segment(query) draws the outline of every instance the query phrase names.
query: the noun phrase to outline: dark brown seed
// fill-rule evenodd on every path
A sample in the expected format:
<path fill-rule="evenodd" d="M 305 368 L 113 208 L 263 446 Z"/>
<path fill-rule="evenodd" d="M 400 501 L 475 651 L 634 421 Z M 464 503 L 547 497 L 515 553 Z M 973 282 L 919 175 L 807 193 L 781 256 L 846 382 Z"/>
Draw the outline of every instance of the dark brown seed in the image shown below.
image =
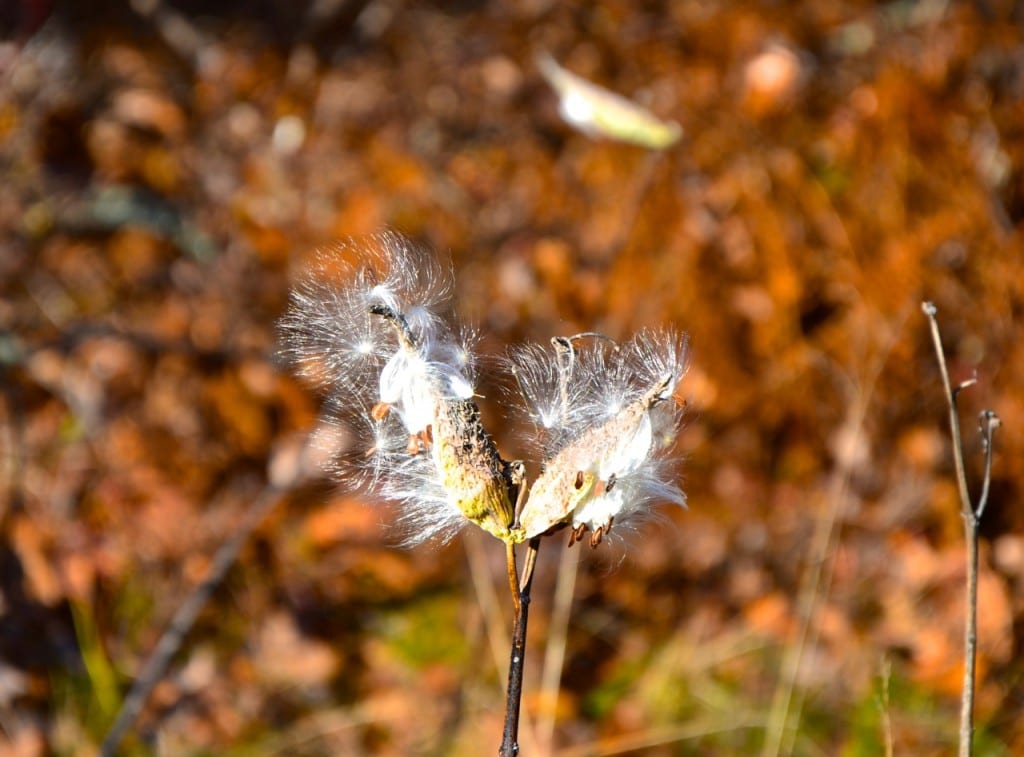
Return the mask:
<path fill-rule="evenodd" d="M 578 542 L 582 542 L 583 538 L 586 528 L 585 524 L 581 524 L 573 530 L 574 541 Z"/>

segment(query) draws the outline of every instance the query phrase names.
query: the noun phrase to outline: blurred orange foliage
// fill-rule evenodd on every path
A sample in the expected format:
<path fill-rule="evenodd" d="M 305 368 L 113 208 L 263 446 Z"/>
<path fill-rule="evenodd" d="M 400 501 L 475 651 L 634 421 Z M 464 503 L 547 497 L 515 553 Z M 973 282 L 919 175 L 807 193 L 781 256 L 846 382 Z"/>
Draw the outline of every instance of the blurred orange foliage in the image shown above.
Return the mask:
<path fill-rule="evenodd" d="M 507 345 L 594 329 L 620 339 L 641 327 L 672 323 L 691 333 L 692 366 L 681 392 L 689 407 L 680 468 L 690 507 L 581 559 L 568 628 L 558 628 L 554 587 L 560 546 L 552 538 L 538 570 L 523 740 L 526 754 L 638 743 L 650 753 L 736 754 L 757 750 L 786 654 L 811 618 L 796 685 L 804 716 L 795 736 L 798 753 L 880 753 L 885 736 L 877 696 L 885 684 L 896 753 L 949 753 L 962 672 L 963 544 L 941 388 L 919 301 L 937 303 L 954 382 L 977 373 L 979 384 L 961 396 L 972 485 L 976 491 L 982 461 L 972 418 L 989 406 L 1003 418 L 983 532 L 978 703 L 979 740 L 994 754 L 1023 752 L 1021 630 L 1024 626 L 1024 448 L 1024 129 L 1024 40 L 1013 3 L 642 4 L 412 4 L 370 2 L 355 20 L 315 14 L 312 3 L 229 3 L 194 19 L 167 1 L 156 15 L 115 0 L 88 14 L 61 4 L 20 2 L 1 13 L 0 197 L 0 727 L 19 753 L 73 752 L 99 742 L 113 715 L 93 705 L 106 669 L 124 692 L 164 626 L 271 477 L 288 491 L 212 598 L 141 719 L 135 749 L 155 738 L 165 751 L 475 754 L 498 743 L 507 635 L 502 554 L 476 558 L 459 543 L 400 551 L 385 508 L 307 476 L 294 440 L 313 429 L 320 400 L 282 369 L 274 330 L 292 280 L 314 247 L 390 225 L 451 255 L 458 275 L 457 307 L 481 329 L 483 354 L 500 355 Z M 576 73 L 683 125 L 683 141 L 660 154 L 571 132 L 533 62 L 540 47 Z M 506 456 L 514 456 L 522 422 L 507 415 L 493 365 L 485 359 L 483 411 Z M 539 680 L 547 643 L 563 644 L 564 672 L 554 693 Z M 536 725 L 556 712 L 553 736 Z M 819 556 L 823 580 L 807 594 Z"/>

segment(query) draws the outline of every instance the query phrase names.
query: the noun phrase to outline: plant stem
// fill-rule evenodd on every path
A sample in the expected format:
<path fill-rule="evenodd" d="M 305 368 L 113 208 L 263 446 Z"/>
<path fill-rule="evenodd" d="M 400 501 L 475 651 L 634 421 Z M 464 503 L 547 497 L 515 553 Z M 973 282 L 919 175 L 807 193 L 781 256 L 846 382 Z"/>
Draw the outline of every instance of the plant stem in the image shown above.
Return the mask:
<path fill-rule="evenodd" d="M 553 741 L 558 697 L 566 648 L 568 627 L 581 549 L 562 549 L 557 575 L 554 599 L 543 663 L 540 687 L 540 700 L 543 704 L 544 710 L 537 728 L 539 743 L 544 753 L 553 754 Z"/>
<path fill-rule="evenodd" d="M 517 606 L 513 628 L 506 705 L 506 713 L 502 740 L 499 752 L 500 757 L 517 757 L 519 751 L 518 740 L 518 731 L 521 703 L 530 595 L 533 573 L 540 541 L 540 536 L 530 540 L 523 572 L 522 581 L 518 587 L 513 585 L 513 595 Z"/>
<path fill-rule="evenodd" d="M 133 725 L 155 686 L 162 680 L 171 661 L 180 648 L 202 609 L 225 577 L 252 533 L 282 497 L 283 489 L 269 484 L 252 504 L 232 536 L 218 549 L 206 578 L 195 588 L 178 609 L 147 660 L 123 702 L 100 748 L 102 757 L 110 757 L 118 751 L 121 742 Z"/>
<path fill-rule="evenodd" d="M 515 559 L 515 546 L 511 543 L 506 543 L 507 563 L 507 571 L 510 589 L 513 600 L 515 618 L 519 616 L 521 609 L 521 603 L 518 572 Z"/>
<path fill-rule="evenodd" d="M 961 701 L 959 736 L 959 757 L 970 757 L 973 751 L 973 742 L 974 726 L 973 719 L 977 638 L 977 588 L 978 558 L 978 540 L 977 523 L 972 514 L 971 518 L 965 518 L 965 535 L 967 546 L 966 562 L 967 574 L 967 588 L 964 645 L 964 677 Z"/>
<path fill-rule="evenodd" d="M 934 304 L 924 301 L 921 308 L 929 320 L 932 339 L 938 362 L 948 405 L 955 470 L 961 503 L 961 513 L 964 524 L 966 544 L 967 597 L 964 639 L 964 679 L 962 692 L 959 734 L 959 757 L 970 757 L 973 751 L 974 722 L 973 718 L 977 645 L 977 599 L 979 556 L 979 524 L 988 499 L 991 474 L 992 451 L 994 431 L 1000 421 L 993 412 L 986 410 L 981 413 L 981 429 L 985 445 L 985 469 L 982 495 L 976 507 L 972 504 L 967 483 L 957 402 L 959 392 L 977 382 L 974 378 L 952 387 L 943 348 Z"/>

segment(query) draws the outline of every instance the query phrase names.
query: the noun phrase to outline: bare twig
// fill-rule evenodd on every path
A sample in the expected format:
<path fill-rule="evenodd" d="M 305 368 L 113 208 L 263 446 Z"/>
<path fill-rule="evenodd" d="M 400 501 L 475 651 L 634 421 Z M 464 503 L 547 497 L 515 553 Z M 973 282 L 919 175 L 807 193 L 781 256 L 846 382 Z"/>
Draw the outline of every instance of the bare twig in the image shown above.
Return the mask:
<path fill-rule="evenodd" d="M 956 476 L 961 503 L 961 512 L 964 523 L 966 544 L 967 590 L 964 642 L 964 679 L 962 692 L 959 734 L 959 756 L 969 757 L 973 752 L 975 676 L 977 645 L 977 593 L 979 554 L 979 529 L 981 517 L 987 504 L 990 484 L 994 430 L 1001 424 L 994 412 L 986 410 L 981 413 L 980 423 L 985 447 L 985 467 L 982 493 L 977 505 L 972 504 L 967 483 L 957 402 L 959 391 L 976 383 L 976 378 L 965 381 L 954 388 L 951 383 L 936 316 L 937 310 L 932 302 L 923 302 L 922 309 L 929 321 L 932 338 L 948 403 L 951 435 Z"/>
<path fill-rule="evenodd" d="M 1001 425 L 1001 421 L 992 410 L 983 410 L 979 417 L 979 428 L 983 436 L 985 455 L 985 465 L 982 491 L 975 509 L 976 518 L 980 521 L 987 506 L 990 489 L 992 457 L 993 453 L 993 440 L 995 429 Z"/>
<path fill-rule="evenodd" d="M 482 614 L 488 642 L 496 669 L 500 670 L 507 652 L 506 641 L 508 630 L 498 596 L 490 576 L 486 551 L 478 534 L 467 531 L 462 540 L 466 551 L 474 593 Z"/>
<path fill-rule="evenodd" d="M 881 722 L 885 757 L 893 757 L 893 736 L 890 706 L 891 662 L 887 659 L 883 661 L 881 675 L 881 689 L 879 697 L 879 706 L 882 723 Z"/>
<path fill-rule="evenodd" d="M 485 547 L 481 534 L 468 532 L 462 540 L 466 548 L 474 590 L 483 615 L 488 643 L 496 668 L 500 669 L 508 654 L 508 628 L 495 586 L 490 575 L 486 547 L 491 545 L 489 537 Z M 521 713 L 520 722 L 520 738 L 522 749 L 528 754 L 540 753 L 528 713 Z"/>
<path fill-rule="evenodd" d="M 735 733 L 744 730 L 764 729 L 765 725 L 763 720 L 737 715 L 727 723 L 698 721 L 693 723 L 679 724 L 603 738 L 597 741 L 573 746 L 559 751 L 559 757 L 608 757 L 630 753 L 646 753 L 657 747 L 690 741 L 717 734 Z"/>
<path fill-rule="evenodd" d="M 535 537 L 529 541 L 521 583 L 514 595 L 518 594 L 517 610 L 514 623 L 511 649 L 504 729 L 499 753 L 500 757 L 517 757 L 519 751 L 518 740 L 518 732 L 522 690 L 531 584 L 540 541 L 540 537 Z"/>
<path fill-rule="evenodd" d="M 552 614 L 550 619 L 542 671 L 540 689 L 544 710 L 538 726 L 538 740 L 547 754 L 554 754 L 553 743 L 556 711 L 567 641 L 567 630 L 578 569 L 578 560 L 582 550 L 562 549 L 557 576 Z"/>
<path fill-rule="evenodd" d="M 797 680 L 806 651 L 816 644 L 820 632 L 819 617 L 821 603 L 830 590 L 841 533 L 842 514 L 848 505 L 851 478 L 854 474 L 854 456 L 851 451 L 861 444 L 865 433 L 864 424 L 878 380 L 900 332 L 900 328 L 891 328 L 880 349 L 868 362 L 863 377 L 849 385 L 848 411 L 839 435 L 847 439 L 846 450 L 840 454 L 836 469 L 830 477 L 822 511 L 817 519 L 808 549 L 809 559 L 800 584 L 796 605 L 800 625 L 796 642 L 787 646 L 783 658 L 780 678 L 773 696 L 762 748 L 762 757 L 774 757 L 792 752 L 803 705 L 803 694 L 797 687 Z"/>
<path fill-rule="evenodd" d="M 841 515 L 848 502 L 850 478 L 852 474 L 850 456 L 846 454 L 831 477 L 822 511 L 815 523 L 814 531 L 808 547 L 809 561 L 801 582 L 796 603 L 797 614 L 800 624 L 796 641 L 787 647 L 783 656 L 781 674 L 773 696 L 762 749 L 762 757 L 774 757 L 792 752 L 791 736 L 796 732 L 802 706 L 802 699 L 797 692 L 797 681 L 806 651 L 816 643 L 818 632 L 816 626 L 821 600 L 828 593 L 839 543 Z M 864 435 L 863 427 L 871 394 L 870 390 L 862 393 L 850 403 L 847 417 L 842 428 L 849 432 L 850 445 L 859 441 Z"/>
<path fill-rule="evenodd" d="M 172 658 L 180 648 L 202 609 L 236 560 L 241 550 L 259 524 L 263 521 L 286 492 L 317 470 L 316 453 L 309 437 L 298 443 L 284 446 L 271 460 L 268 471 L 270 481 L 250 505 L 241 522 L 231 536 L 216 552 L 208 575 L 181 604 L 134 682 L 100 748 L 101 757 L 110 757 L 116 753 L 121 742 L 133 725 L 155 686 L 163 679 Z"/>
<path fill-rule="evenodd" d="M 215 556 L 208 576 L 193 591 L 180 606 L 133 684 L 101 746 L 100 753 L 103 757 L 110 757 L 115 754 L 122 740 L 134 723 L 155 686 L 163 679 L 172 658 L 180 648 L 200 612 L 237 558 L 239 553 L 253 531 L 281 498 L 282 490 L 269 484 L 252 504 L 243 521 L 231 538 L 221 546 Z"/>
<path fill-rule="evenodd" d="M 517 618 L 520 613 L 521 609 L 521 603 L 518 572 L 516 563 L 514 543 L 506 543 L 507 571 L 511 594 L 513 598 L 514 613 Z"/>

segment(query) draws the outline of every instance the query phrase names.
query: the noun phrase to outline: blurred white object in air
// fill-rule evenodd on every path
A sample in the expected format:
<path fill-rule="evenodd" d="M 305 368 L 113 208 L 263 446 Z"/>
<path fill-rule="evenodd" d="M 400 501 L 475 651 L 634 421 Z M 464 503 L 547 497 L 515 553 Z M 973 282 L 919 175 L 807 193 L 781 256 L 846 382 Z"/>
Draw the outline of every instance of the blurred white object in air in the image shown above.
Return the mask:
<path fill-rule="evenodd" d="M 559 96 L 559 109 L 562 116 L 569 124 L 591 137 L 605 137 L 657 150 L 665 149 L 676 143 L 682 135 L 682 129 L 677 123 L 660 119 L 646 109 L 632 101 L 582 78 L 561 67 L 550 55 L 542 54 L 537 59 L 537 64 L 542 74 Z"/>

